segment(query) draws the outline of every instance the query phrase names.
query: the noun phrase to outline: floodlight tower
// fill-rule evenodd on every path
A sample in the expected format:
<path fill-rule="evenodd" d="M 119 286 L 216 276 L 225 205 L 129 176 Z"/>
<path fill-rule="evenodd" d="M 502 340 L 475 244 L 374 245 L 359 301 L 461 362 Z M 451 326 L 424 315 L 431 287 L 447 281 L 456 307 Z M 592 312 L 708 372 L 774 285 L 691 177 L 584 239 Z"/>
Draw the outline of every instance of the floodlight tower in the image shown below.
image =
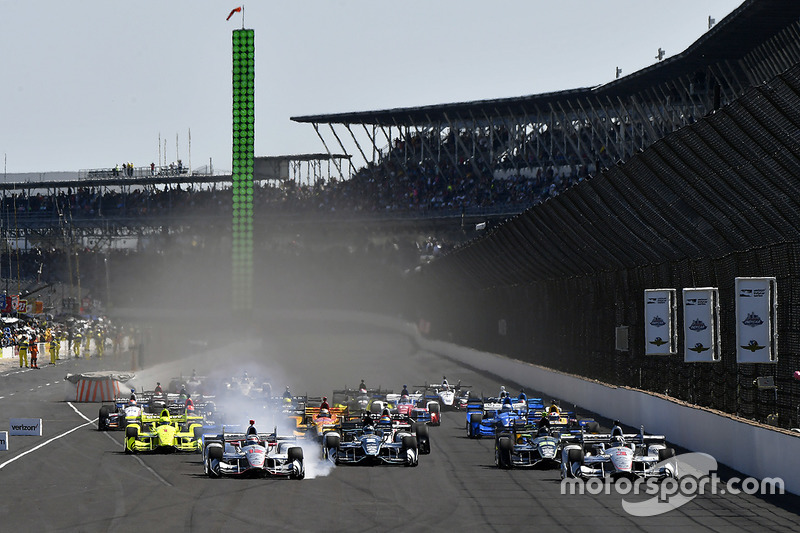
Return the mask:
<path fill-rule="evenodd" d="M 252 310 L 253 306 L 252 290 L 253 282 L 253 194 L 255 101 L 254 92 L 255 71 L 254 48 L 254 31 L 247 29 L 233 30 L 232 43 L 232 177 L 232 208 L 233 212 L 232 225 L 232 306 L 234 313 Z"/>

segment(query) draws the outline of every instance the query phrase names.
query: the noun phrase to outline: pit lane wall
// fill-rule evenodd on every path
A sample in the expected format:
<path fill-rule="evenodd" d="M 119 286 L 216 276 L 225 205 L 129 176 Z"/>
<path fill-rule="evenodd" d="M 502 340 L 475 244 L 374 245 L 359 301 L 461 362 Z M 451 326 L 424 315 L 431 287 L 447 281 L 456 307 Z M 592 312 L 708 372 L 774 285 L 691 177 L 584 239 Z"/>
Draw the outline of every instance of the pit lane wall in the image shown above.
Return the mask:
<path fill-rule="evenodd" d="M 522 386 L 582 407 L 610 419 L 620 420 L 623 424 L 637 428 L 644 423 L 646 433 L 667 435 L 669 442 L 692 451 L 707 453 L 723 464 L 753 478 L 782 477 L 787 491 L 800 495 L 800 437 L 788 432 L 754 424 L 749 421 L 635 389 L 611 386 L 577 376 L 566 374 L 518 360 L 440 341 L 428 340 L 421 335 L 415 325 L 397 319 L 357 313 L 320 312 L 317 317 L 332 320 L 364 323 L 405 333 L 414 338 L 422 349 L 441 355 L 479 370 L 490 373 Z"/>

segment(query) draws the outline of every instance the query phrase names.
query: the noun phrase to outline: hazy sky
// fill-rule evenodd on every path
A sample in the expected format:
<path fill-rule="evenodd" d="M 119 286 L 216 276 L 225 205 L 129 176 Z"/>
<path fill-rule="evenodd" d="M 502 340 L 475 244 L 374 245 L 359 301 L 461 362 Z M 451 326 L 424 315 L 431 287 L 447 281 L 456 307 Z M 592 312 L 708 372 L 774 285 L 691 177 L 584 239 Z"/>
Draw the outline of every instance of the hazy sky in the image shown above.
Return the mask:
<path fill-rule="evenodd" d="M 254 1 L 244 4 L 245 25 L 256 33 L 256 155 L 278 155 L 324 151 L 311 125 L 292 123 L 289 116 L 381 109 L 516 96 L 601 84 L 612 80 L 618 65 L 626 75 L 654 63 L 659 46 L 670 56 L 679 53 L 707 31 L 708 15 L 719 21 L 741 4 L 741 0 L 406 0 L 398 3 L 379 0 L 298 0 L 278 2 Z M 191 129 L 191 167 L 212 163 L 217 170 L 230 169 L 231 131 L 231 32 L 243 24 L 239 13 L 226 22 L 229 11 L 242 3 L 213 0 L 144 0 L 128 1 L 0 0 L 0 156 L 6 155 L 8 173 L 63 171 L 107 167 L 127 161 L 143 167 L 158 160 L 158 136 L 167 141 L 167 162 L 178 159 L 189 164 L 188 133 Z"/>

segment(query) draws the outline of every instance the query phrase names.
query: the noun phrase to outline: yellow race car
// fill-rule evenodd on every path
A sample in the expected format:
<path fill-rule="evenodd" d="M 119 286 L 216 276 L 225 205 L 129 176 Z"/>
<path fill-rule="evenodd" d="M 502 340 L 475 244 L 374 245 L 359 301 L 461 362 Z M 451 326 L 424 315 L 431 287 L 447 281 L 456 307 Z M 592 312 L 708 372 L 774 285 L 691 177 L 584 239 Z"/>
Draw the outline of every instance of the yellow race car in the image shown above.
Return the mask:
<path fill-rule="evenodd" d="M 124 447 L 125 453 L 153 452 L 202 452 L 203 417 L 199 416 L 187 415 L 170 415 L 169 409 L 163 409 L 160 414 L 143 413 L 140 417 L 129 423 L 126 428 Z"/>

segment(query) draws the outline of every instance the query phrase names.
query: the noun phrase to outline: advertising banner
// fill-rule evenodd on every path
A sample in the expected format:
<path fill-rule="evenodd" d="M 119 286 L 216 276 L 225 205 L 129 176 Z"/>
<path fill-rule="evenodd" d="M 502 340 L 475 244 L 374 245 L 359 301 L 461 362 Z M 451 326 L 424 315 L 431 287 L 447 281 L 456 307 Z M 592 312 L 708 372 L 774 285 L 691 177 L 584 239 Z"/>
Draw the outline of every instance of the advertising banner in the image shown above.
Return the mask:
<path fill-rule="evenodd" d="M 0 305 L 2 305 L 2 312 L 9 313 L 13 312 L 13 301 L 12 296 L 4 295 L 0 301 Z"/>
<path fill-rule="evenodd" d="M 9 449 L 9 445 L 8 432 L 3 431 L 1 432 L 0 433 L 0 451 L 8 451 Z"/>
<path fill-rule="evenodd" d="M 41 301 L 35 301 L 34 304 L 34 314 L 43 314 L 44 310 L 43 309 L 43 302 Z"/>
<path fill-rule="evenodd" d="M 19 295 L 13 295 L 11 296 L 12 302 L 12 310 L 14 311 L 18 311 L 19 303 L 20 302 Z"/>
<path fill-rule="evenodd" d="M 10 418 L 10 428 L 9 435 L 38 436 L 42 436 L 42 419 L 30 418 Z"/>
<path fill-rule="evenodd" d="M 721 347 L 719 325 L 719 300 L 717 288 L 683 288 L 684 350 L 684 362 L 719 362 L 721 358 Z"/>
<path fill-rule="evenodd" d="M 676 306 L 676 289 L 645 289 L 645 355 L 672 355 L 677 353 Z"/>
<path fill-rule="evenodd" d="M 777 308 L 777 294 L 776 279 L 771 277 L 749 278 L 744 277 L 735 279 L 736 308 L 736 339 L 737 363 L 776 363 L 778 358 L 777 349 Z"/>

